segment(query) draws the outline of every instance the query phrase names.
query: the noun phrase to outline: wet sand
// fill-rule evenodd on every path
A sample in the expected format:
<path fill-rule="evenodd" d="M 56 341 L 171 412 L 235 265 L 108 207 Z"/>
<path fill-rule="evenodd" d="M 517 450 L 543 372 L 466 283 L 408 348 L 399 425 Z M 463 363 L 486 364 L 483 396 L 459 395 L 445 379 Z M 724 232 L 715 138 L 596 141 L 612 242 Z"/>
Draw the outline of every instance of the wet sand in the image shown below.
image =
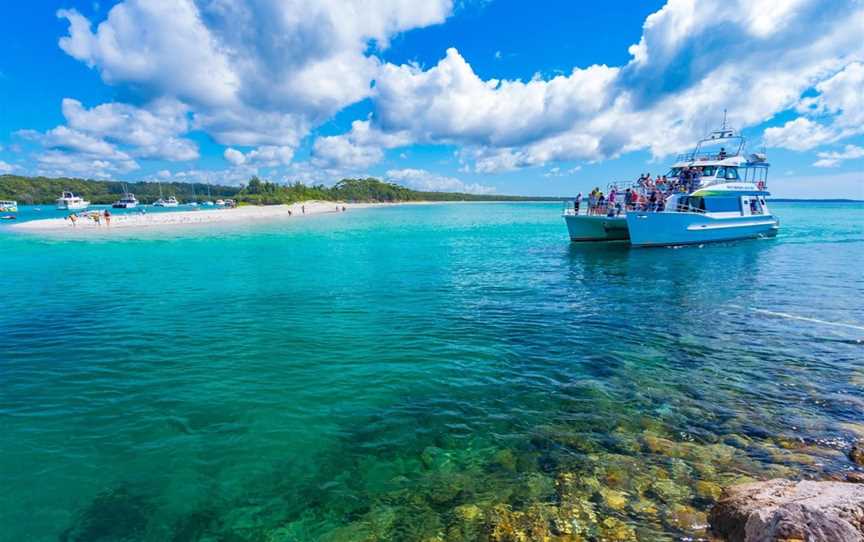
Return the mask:
<path fill-rule="evenodd" d="M 391 205 L 380 203 L 343 203 L 316 201 L 308 201 L 289 205 L 257 206 L 243 206 L 236 208 L 208 209 L 155 213 L 138 213 L 118 214 L 111 216 L 110 225 L 106 224 L 104 218 L 98 223 L 89 218 L 79 217 L 75 225 L 67 218 L 57 218 L 27 221 L 9 226 L 16 231 L 38 233 L 81 233 L 86 232 L 96 234 L 110 230 L 119 229 L 130 231 L 179 227 L 189 225 L 224 224 L 246 224 L 258 222 L 299 218 L 327 213 L 336 213 L 353 209 Z"/>

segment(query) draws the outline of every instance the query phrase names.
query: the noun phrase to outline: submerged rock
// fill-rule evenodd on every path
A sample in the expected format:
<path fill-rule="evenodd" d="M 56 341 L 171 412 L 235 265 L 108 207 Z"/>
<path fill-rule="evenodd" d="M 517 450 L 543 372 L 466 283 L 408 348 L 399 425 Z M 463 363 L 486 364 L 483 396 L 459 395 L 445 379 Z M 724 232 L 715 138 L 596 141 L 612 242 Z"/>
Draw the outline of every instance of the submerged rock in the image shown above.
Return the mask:
<path fill-rule="evenodd" d="M 705 513 L 683 504 L 676 504 L 667 511 L 667 523 L 677 529 L 687 531 L 704 530 L 707 525 L 707 518 Z"/>
<path fill-rule="evenodd" d="M 736 486 L 726 489 L 717 504 L 710 512 L 709 521 L 713 532 L 732 542 L 766 542 L 796 540 L 811 542 L 864 542 L 864 486 L 842 482 L 791 481 L 779 479 Z"/>
<path fill-rule="evenodd" d="M 621 491 L 606 488 L 602 488 L 599 493 L 603 504 L 610 509 L 617 511 L 623 510 L 628 503 L 627 494 Z"/>
<path fill-rule="evenodd" d="M 600 536 L 600 540 L 611 542 L 636 542 L 637 540 L 635 529 L 631 526 L 616 518 L 612 517 L 608 517 L 601 521 L 599 526 Z"/>
<path fill-rule="evenodd" d="M 864 440 L 860 440 L 854 444 L 849 454 L 849 458 L 855 463 L 861 466 L 864 466 Z"/>
<path fill-rule="evenodd" d="M 715 501 L 721 497 L 722 489 L 720 485 L 714 482 L 706 480 L 698 480 L 695 485 L 696 494 L 700 499 L 711 502 Z"/>
<path fill-rule="evenodd" d="M 125 485 L 96 495 L 90 505 L 78 514 L 72 526 L 63 531 L 58 538 L 62 542 L 121 542 L 144 539 L 154 507 L 148 495 L 133 492 Z"/>
<path fill-rule="evenodd" d="M 535 504 L 522 511 L 515 511 L 503 503 L 492 507 L 488 514 L 488 539 L 493 542 L 518 542 L 543 541 L 551 539 L 550 523 L 554 518 L 556 510 L 551 505 Z"/>

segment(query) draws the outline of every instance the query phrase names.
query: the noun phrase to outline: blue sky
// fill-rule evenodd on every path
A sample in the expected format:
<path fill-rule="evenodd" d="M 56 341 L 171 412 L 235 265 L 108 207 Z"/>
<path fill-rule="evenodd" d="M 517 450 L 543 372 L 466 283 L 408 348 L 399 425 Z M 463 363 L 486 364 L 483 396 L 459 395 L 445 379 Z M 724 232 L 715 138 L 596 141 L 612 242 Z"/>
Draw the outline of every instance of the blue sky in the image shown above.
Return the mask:
<path fill-rule="evenodd" d="M 535 195 L 568 195 L 646 172 L 661 173 L 675 155 L 719 123 L 726 108 L 732 125 L 747 135 L 752 150 L 766 148 L 773 167 L 770 188 L 778 196 L 864 198 L 864 22 L 864 5 L 857 1 L 769 0 L 574 3 L 561 1 L 470 0 L 305 2 L 300 0 L 124 0 L 120 2 L 67 1 L 8 6 L 0 25 L 5 49 L 0 57 L 0 173 L 135 180 L 158 179 L 237 184 L 256 174 L 277 181 L 334 182 L 343 177 L 373 175 L 416 188 Z"/>

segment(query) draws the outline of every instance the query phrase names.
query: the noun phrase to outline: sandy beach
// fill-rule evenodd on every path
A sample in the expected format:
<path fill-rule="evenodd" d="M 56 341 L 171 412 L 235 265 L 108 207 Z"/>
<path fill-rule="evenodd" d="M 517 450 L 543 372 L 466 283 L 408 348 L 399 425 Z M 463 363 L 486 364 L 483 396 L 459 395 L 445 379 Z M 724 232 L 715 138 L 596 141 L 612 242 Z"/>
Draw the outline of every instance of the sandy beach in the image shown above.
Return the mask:
<path fill-rule="evenodd" d="M 255 206 L 207 210 L 201 209 L 171 212 L 114 214 L 111 218 L 109 227 L 103 219 L 100 224 L 86 217 L 79 217 L 75 225 L 68 218 L 57 218 L 27 221 L 12 225 L 10 228 L 22 232 L 45 233 L 82 233 L 86 232 L 96 234 L 113 230 L 131 231 L 178 227 L 186 225 L 229 224 L 247 224 L 257 222 L 299 218 L 328 213 L 336 213 L 353 209 L 390 205 L 395 204 L 371 203 L 341 203 L 318 201 L 308 201 L 289 205 Z"/>

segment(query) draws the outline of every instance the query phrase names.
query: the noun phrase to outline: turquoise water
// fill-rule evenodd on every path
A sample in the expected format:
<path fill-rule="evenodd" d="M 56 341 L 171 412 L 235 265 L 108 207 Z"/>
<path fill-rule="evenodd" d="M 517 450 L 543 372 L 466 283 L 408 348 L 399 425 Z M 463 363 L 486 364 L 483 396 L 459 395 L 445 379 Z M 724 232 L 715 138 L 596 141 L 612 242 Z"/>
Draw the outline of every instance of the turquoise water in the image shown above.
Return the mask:
<path fill-rule="evenodd" d="M 20 205 L 18 213 L 0 213 L 3 216 L 15 216 L 15 220 L 0 220 L 0 232 L 4 231 L 3 228 L 25 221 L 56 218 L 66 218 L 71 212 L 80 213 L 87 211 L 101 211 L 108 210 L 112 215 L 137 214 L 143 213 L 150 214 L 184 211 L 212 211 L 220 208 L 215 206 L 192 206 L 183 204 L 176 207 L 155 207 L 151 205 L 141 205 L 135 208 L 127 209 L 116 209 L 108 205 L 91 205 L 86 210 L 73 211 L 56 209 L 53 205 Z"/>
<path fill-rule="evenodd" d="M 678 249 L 570 245 L 556 204 L 498 203 L 390 207 L 284 221 L 267 225 L 78 240 L 41 239 L 0 230 L 3 257 L 0 378 L 0 540 L 202 540 L 261 541 L 322 540 L 667 540 L 704 536 L 704 515 L 722 484 L 772 476 L 823 477 L 854 468 L 844 455 L 857 433 L 864 435 L 864 207 L 860 204 L 774 204 L 783 226 L 778 238 Z"/>

